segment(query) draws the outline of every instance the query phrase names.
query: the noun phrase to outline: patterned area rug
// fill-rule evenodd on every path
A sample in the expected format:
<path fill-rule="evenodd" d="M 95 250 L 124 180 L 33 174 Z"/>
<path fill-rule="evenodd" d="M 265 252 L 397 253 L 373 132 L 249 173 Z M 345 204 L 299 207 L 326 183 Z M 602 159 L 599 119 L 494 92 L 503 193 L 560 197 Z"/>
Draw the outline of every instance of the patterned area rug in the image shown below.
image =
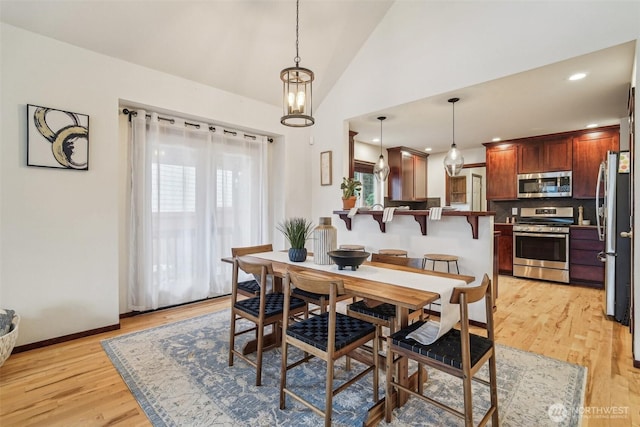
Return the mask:
<path fill-rule="evenodd" d="M 237 358 L 233 367 L 228 367 L 228 340 L 229 310 L 219 312 L 102 341 L 104 349 L 154 426 L 321 426 L 323 419 L 289 397 L 286 410 L 279 410 L 279 387 L 281 354 L 278 348 L 264 353 L 263 386 L 255 387 L 255 370 Z M 502 426 L 580 426 L 579 410 L 583 405 L 587 368 L 500 345 L 497 349 L 497 362 L 500 418 Z M 334 398 L 333 426 L 361 426 L 367 409 L 373 405 L 370 374 Z M 412 397 L 406 405 L 394 411 L 393 426 L 459 426 L 464 424 L 460 419 Z M 288 384 L 299 384 L 298 392 L 305 393 L 320 406 L 324 400 L 324 364 L 319 360 L 294 368 L 288 375 Z M 431 370 L 427 390 L 462 409 L 462 385 L 459 379 Z M 489 394 L 486 386 L 474 384 L 474 421 L 479 421 L 479 414 L 489 406 Z M 345 378 L 344 361 L 336 369 L 336 378 Z M 380 396 L 384 395 L 384 375 L 381 375 Z M 290 360 L 301 355 L 290 350 Z M 487 378 L 487 372 L 482 370 L 479 376 Z"/>

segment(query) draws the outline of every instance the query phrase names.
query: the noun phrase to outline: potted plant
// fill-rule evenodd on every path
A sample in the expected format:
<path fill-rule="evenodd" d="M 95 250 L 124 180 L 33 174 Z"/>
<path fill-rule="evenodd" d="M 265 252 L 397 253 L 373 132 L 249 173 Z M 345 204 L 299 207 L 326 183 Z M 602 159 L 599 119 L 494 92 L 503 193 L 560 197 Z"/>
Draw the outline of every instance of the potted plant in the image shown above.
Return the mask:
<path fill-rule="evenodd" d="M 342 199 L 343 201 L 343 209 L 350 209 L 355 206 L 356 200 L 359 195 L 362 188 L 362 183 L 359 181 L 351 177 L 343 177 L 343 181 L 340 187 L 343 193 Z"/>
<path fill-rule="evenodd" d="M 307 256 L 307 250 L 305 246 L 306 241 L 310 238 L 313 231 L 313 223 L 304 218 L 298 217 L 294 217 L 285 220 L 278 224 L 277 228 L 285 237 L 291 246 L 288 253 L 289 255 L 289 259 L 293 262 L 301 262 L 306 260 Z"/>

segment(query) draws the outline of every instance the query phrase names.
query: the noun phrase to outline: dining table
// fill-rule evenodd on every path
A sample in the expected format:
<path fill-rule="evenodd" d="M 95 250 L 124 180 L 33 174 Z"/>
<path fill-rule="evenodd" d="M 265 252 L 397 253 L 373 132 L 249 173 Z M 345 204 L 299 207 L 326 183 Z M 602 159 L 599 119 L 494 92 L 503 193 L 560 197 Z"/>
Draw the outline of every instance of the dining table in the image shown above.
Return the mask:
<path fill-rule="evenodd" d="M 464 286 L 476 280 L 473 276 L 439 272 L 383 263 L 366 261 L 355 270 L 340 269 L 334 264 L 323 265 L 314 263 L 312 255 L 302 262 L 291 262 L 286 251 L 272 251 L 268 252 L 256 253 L 245 256 L 271 261 L 275 278 L 283 278 L 288 270 L 300 272 L 324 280 L 342 280 L 347 294 L 376 303 L 390 303 L 396 306 L 396 320 L 398 329 L 406 327 L 409 321 L 409 311 L 414 310 L 421 310 L 440 299 L 440 315 L 441 323 L 449 323 L 445 326 L 450 329 L 457 322 L 458 308 L 449 306 L 448 300 L 454 287 Z M 400 392 L 390 396 L 386 396 L 371 407 L 364 425 L 376 425 L 384 416 L 384 403 L 387 398 L 394 399 L 395 406 L 402 406 L 408 398 L 407 392 Z M 398 362 L 398 380 L 412 389 L 417 389 L 417 375 L 408 376 L 408 363 L 404 360 Z M 233 258 L 222 258 L 226 262 L 233 262 Z"/>

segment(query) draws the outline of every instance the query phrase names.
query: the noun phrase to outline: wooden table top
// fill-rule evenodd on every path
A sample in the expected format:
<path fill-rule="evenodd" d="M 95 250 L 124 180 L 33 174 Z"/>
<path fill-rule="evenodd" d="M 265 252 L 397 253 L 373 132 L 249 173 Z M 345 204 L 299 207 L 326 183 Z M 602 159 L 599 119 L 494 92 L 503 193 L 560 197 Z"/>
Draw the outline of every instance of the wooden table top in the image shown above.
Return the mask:
<path fill-rule="evenodd" d="M 303 271 L 307 274 L 323 279 L 329 279 L 342 280 L 348 293 L 358 297 L 389 303 L 413 310 L 417 310 L 440 298 L 440 295 L 436 292 L 377 281 L 358 276 L 349 270 L 338 270 L 324 271 L 308 267 L 303 264 L 282 262 L 267 258 L 260 257 L 260 254 L 246 256 L 271 261 L 276 276 L 283 277 L 288 269 L 295 271 Z M 476 277 L 429 271 L 408 267 L 383 263 L 365 262 L 364 265 L 391 270 L 447 279 L 453 279 L 467 283 L 473 282 Z M 233 258 L 223 258 L 224 262 L 233 262 Z"/>

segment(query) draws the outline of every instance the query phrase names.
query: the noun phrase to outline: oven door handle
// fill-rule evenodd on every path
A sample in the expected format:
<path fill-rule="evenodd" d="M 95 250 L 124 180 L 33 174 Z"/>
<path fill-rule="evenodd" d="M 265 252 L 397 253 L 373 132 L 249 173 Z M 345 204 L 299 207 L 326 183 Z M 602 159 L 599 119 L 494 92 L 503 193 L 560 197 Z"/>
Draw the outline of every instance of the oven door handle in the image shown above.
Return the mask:
<path fill-rule="evenodd" d="M 514 232 L 513 235 L 515 236 L 536 237 L 547 237 L 563 239 L 566 238 L 567 234 L 547 234 L 539 233 L 519 232 Z"/>

